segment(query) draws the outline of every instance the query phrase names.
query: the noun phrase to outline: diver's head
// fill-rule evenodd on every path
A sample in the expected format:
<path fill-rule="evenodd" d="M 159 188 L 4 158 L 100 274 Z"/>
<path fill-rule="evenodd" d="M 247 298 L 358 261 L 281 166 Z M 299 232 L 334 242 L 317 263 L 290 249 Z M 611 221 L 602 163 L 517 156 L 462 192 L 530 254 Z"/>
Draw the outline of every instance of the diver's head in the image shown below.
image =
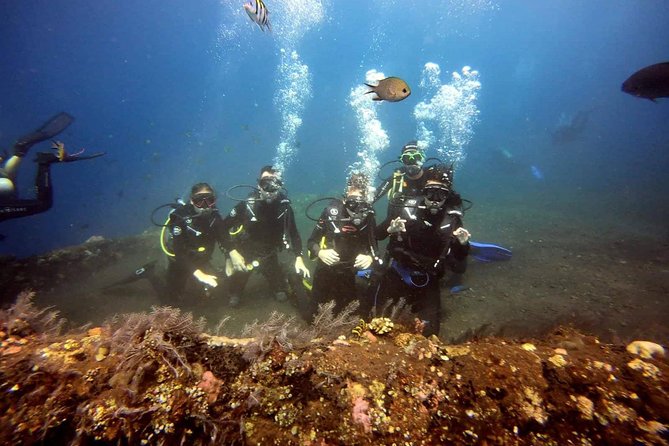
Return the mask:
<path fill-rule="evenodd" d="M 281 176 L 279 171 L 275 169 L 270 165 L 262 166 L 258 180 L 258 184 L 261 199 L 269 203 L 273 201 L 278 197 L 280 192 L 283 187 L 283 184 L 281 180 Z"/>
<path fill-rule="evenodd" d="M 196 213 L 201 214 L 210 212 L 216 209 L 216 196 L 212 187 L 207 183 L 197 183 L 191 188 L 190 202 L 195 209 Z"/>
<path fill-rule="evenodd" d="M 372 209 L 372 207 L 367 197 L 369 182 L 367 176 L 361 173 L 352 173 L 347 182 L 347 187 L 344 199 L 344 206 L 353 224 L 357 226 L 362 224 Z"/>
<path fill-rule="evenodd" d="M 423 189 L 422 194 L 424 198 L 424 203 L 429 212 L 434 215 L 443 210 L 446 203 L 452 192 L 452 166 L 448 166 L 444 164 L 438 164 L 427 169 L 426 174 L 426 183 Z"/>
<path fill-rule="evenodd" d="M 412 177 L 416 177 L 420 175 L 422 170 L 422 167 L 425 161 L 425 156 L 423 152 L 419 147 L 417 141 L 411 141 L 406 144 L 403 147 L 399 158 L 403 165 L 404 169 L 408 176 Z"/>

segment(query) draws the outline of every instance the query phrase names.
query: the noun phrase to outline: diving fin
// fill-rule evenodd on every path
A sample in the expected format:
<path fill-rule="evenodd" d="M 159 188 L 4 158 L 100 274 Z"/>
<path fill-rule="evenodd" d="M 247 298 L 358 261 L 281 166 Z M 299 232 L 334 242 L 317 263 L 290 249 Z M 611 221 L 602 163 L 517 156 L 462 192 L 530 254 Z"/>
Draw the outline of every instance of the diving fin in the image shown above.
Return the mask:
<path fill-rule="evenodd" d="M 56 153 L 48 152 L 37 152 L 34 161 L 39 164 L 50 164 L 63 162 L 66 163 L 79 161 L 91 159 L 103 156 L 107 152 L 100 152 L 89 155 L 82 155 L 78 154 L 72 155 L 66 155 L 61 159 Z"/>
<path fill-rule="evenodd" d="M 72 162 L 91 159 L 95 158 L 100 157 L 106 154 L 106 152 L 99 152 L 89 155 L 76 155 L 68 156 L 62 159 L 61 162 Z"/>
<path fill-rule="evenodd" d="M 37 143 L 51 139 L 66 129 L 75 120 L 72 116 L 65 112 L 61 112 L 51 118 L 38 129 L 27 135 L 25 135 L 18 139 L 14 146 L 14 155 L 21 157 L 25 156 L 31 147 Z"/>
<path fill-rule="evenodd" d="M 512 251 L 506 248 L 493 244 L 470 241 L 470 248 L 469 255 L 481 262 L 486 263 L 508 260 L 512 258 Z"/>
<path fill-rule="evenodd" d="M 118 281 L 104 287 L 104 290 L 122 285 L 129 284 L 141 279 L 150 279 L 154 273 L 155 267 L 158 260 L 154 260 L 150 262 L 137 269 L 130 275 Z"/>

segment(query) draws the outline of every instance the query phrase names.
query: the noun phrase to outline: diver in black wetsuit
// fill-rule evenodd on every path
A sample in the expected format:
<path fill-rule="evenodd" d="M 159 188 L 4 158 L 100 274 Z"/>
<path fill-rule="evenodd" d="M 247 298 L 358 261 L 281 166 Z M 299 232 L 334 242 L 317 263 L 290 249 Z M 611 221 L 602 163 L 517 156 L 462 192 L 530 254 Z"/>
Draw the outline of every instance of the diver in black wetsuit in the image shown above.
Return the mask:
<path fill-rule="evenodd" d="M 75 120 L 69 114 L 62 112 L 49 119 L 43 126 L 31 133 L 20 138 L 14 145 L 14 154 L 4 164 L 0 171 L 0 221 L 32 215 L 44 212 L 51 208 L 53 203 L 53 192 L 50 171 L 52 163 L 71 162 L 94 158 L 104 155 L 104 153 L 82 156 L 83 150 L 75 154 L 68 154 L 63 144 L 59 142 L 54 142 L 52 147 L 56 152 L 38 152 L 35 161 L 38 165 L 37 175 L 35 180 L 36 194 L 36 199 L 18 199 L 14 183 L 20 163 L 33 145 L 53 138 L 67 128 Z"/>
<path fill-rule="evenodd" d="M 399 197 L 418 196 L 425 184 L 425 179 L 423 166 L 426 160 L 423 150 L 420 149 L 416 141 L 410 141 L 402 147 L 401 153 L 399 159 L 403 165 L 398 169 L 396 169 L 390 177 L 384 180 L 378 188 L 373 202 L 377 202 L 382 196 L 387 194 L 389 201 L 391 207 L 393 199 Z"/>
<path fill-rule="evenodd" d="M 439 334 L 441 305 L 439 281 L 448 269 L 456 273 L 463 273 L 466 268 L 466 260 L 469 249 L 469 232 L 462 227 L 462 200 L 452 189 L 452 169 L 444 164 L 434 166 L 424 172 L 426 183 L 421 193 L 422 197 L 416 202 L 407 204 L 407 213 L 400 210 L 394 215 L 389 215 L 387 219 L 377 227 L 376 235 L 379 240 L 391 237 L 387 249 L 389 257 L 386 270 L 379 282 L 370 288 L 372 300 L 376 306 L 383 300 L 404 297 L 413 310 L 426 324 L 425 335 Z"/>
<path fill-rule="evenodd" d="M 311 258 L 318 258 L 313 281 L 311 314 L 316 313 L 318 305 L 332 300 L 336 302 L 335 312 L 341 311 L 349 302 L 358 299 L 355 280 L 357 271 L 369 269 L 374 262 L 378 262 L 377 254 L 378 250 L 375 235 L 375 218 L 371 203 L 367 200 L 368 180 L 363 174 L 352 174 L 348 181 L 347 191 L 343 200 L 333 200 L 323 211 L 307 243 Z"/>
<path fill-rule="evenodd" d="M 288 279 L 292 280 L 297 273 L 305 277 L 311 276 L 302 259 L 302 242 L 296 226 L 293 210 L 283 187 L 279 172 L 271 166 L 265 166 L 261 169 L 258 181 L 258 190 L 251 193 L 247 199 L 238 203 L 231 211 L 225 221 L 230 237 L 230 267 L 227 272 L 232 274 L 229 280 L 230 306 L 239 305 L 241 295 L 252 272 L 258 270 L 267 280 L 271 290 L 278 301 L 285 301 L 288 296 Z M 278 252 L 284 249 L 290 250 L 295 255 L 294 268 L 295 274 L 283 271 L 278 258 Z"/>
<path fill-rule="evenodd" d="M 219 279 L 210 263 L 217 244 L 222 249 L 227 249 L 227 228 L 216 207 L 216 196 L 212 187 L 206 183 L 198 183 L 192 186 L 189 202 L 185 203 L 181 200 L 176 204 L 169 204 L 161 206 L 154 211 L 169 206 L 173 208 L 161 232 L 161 245 L 168 258 L 168 266 L 165 278 L 155 272 L 157 260 L 150 262 L 137 269 L 127 277 L 104 287 L 106 289 L 128 284 L 141 279 L 148 279 L 163 305 L 179 304 L 183 299 L 183 294 L 189 279 L 195 279 L 207 294 L 210 288 L 217 288 Z"/>

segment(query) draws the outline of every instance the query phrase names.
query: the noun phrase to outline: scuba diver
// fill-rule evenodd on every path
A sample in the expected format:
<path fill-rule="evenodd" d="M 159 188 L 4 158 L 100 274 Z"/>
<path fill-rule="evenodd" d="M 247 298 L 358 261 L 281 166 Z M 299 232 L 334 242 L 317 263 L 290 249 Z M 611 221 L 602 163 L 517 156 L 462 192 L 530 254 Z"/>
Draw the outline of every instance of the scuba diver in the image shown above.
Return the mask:
<path fill-rule="evenodd" d="M 415 196 L 419 195 L 425 183 L 424 173 L 425 173 L 424 165 L 426 158 L 423 150 L 418 146 L 417 141 L 410 141 L 402 147 L 399 159 L 402 164 L 401 168 L 396 169 L 391 176 L 385 179 L 377 189 L 377 192 L 374 198 L 374 203 L 378 201 L 383 195 L 387 195 L 389 200 L 401 196 Z M 392 161 L 385 164 L 393 163 L 398 161 Z"/>
<path fill-rule="evenodd" d="M 14 154 L 8 159 L 0 169 L 0 221 L 32 215 L 44 212 L 50 209 L 53 204 L 53 191 L 50 170 L 51 164 L 72 162 L 90 159 L 104 155 L 105 152 L 82 156 L 84 149 L 74 154 L 67 153 L 64 144 L 54 140 L 52 146 L 53 152 L 38 152 L 34 161 L 38 164 L 35 182 L 36 194 L 35 199 L 18 199 L 15 183 L 19 165 L 33 145 L 50 139 L 59 134 L 72 124 L 74 117 L 62 111 L 47 121 L 38 129 L 20 138 L 14 145 Z M 0 165 L 3 160 L 0 156 Z"/>
<path fill-rule="evenodd" d="M 333 199 L 323 211 L 307 243 L 311 259 L 318 259 L 313 281 L 312 293 L 311 314 L 315 314 L 318 305 L 334 299 L 336 304 L 335 312 L 339 312 L 351 301 L 359 297 L 356 288 L 356 275 L 358 270 L 366 270 L 379 260 L 377 256 L 378 249 L 375 234 L 376 224 L 372 204 L 368 198 L 368 179 L 364 174 L 354 173 L 349 176 L 345 195 L 343 199 Z"/>
<path fill-rule="evenodd" d="M 172 300 L 180 298 L 188 279 L 192 277 L 204 286 L 206 291 L 209 287 L 214 288 L 218 286 L 218 278 L 215 274 L 210 263 L 216 243 L 223 248 L 227 240 L 225 226 L 216 206 L 216 195 L 213 188 L 207 183 L 198 183 L 192 186 L 189 203 L 176 208 L 170 215 L 167 225 L 173 241 L 173 257 L 170 255 L 166 278 L 166 296 Z"/>
<path fill-rule="evenodd" d="M 216 244 L 224 248 L 227 241 L 227 232 L 216 206 L 216 197 L 214 189 L 207 183 L 198 183 L 192 186 L 188 204 L 180 200 L 175 204 L 164 205 L 155 209 L 154 213 L 159 209 L 169 206 L 173 208 L 161 232 L 161 246 L 168 258 L 168 266 L 164 280 L 155 273 L 155 260 L 141 267 L 128 277 L 105 287 L 106 289 L 130 283 L 140 279 L 148 279 L 163 305 L 178 303 L 182 298 L 188 281 L 191 277 L 203 286 L 203 291 L 208 293 L 210 288 L 217 288 L 219 279 L 210 263 Z M 172 242 L 169 248 L 166 243 L 166 236 Z"/>
<path fill-rule="evenodd" d="M 387 252 L 388 258 L 387 266 L 380 277 L 370 288 L 372 304 L 377 306 L 380 298 L 395 300 L 404 296 L 415 314 L 426 323 L 425 335 L 439 334 L 441 305 L 439 280 L 444 276 L 447 269 L 461 275 L 466 270 L 470 233 L 462 227 L 462 199 L 452 188 L 452 167 L 439 164 L 424 170 L 425 184 L 418 198 L 410 198 L 405 204 L 405 209 L 398 209 L 376 228 L 376 236 L 379 241 L 390 236 Z"/>
<path fill-rule="evenodd" d="M 246 199 L 239 202 L 225 219 L 225 225 L 228 229 L 230 240 L 229 262 L 225 272 L 230 275 L 228 290 L 230 294 L 229 303 L 233 307 L 239 305 L 241 295 L 253 271 L 260 271 L 268 282 L 271 290 L 278 301 L 285 301 L 288 297 L 288 280 L 292 281 L 294 275 L 298 274 L 306 278 L 310 277 L 310 273 L 304 263 L 302 256 L 302 241 L 298 232 L 292 207 L 282 183 L 280 172 L 268 165 L 261 168 L 257 186 Z M 279 262 L 278 253 L 285 248 L 295 255 L 294 268 L 295 274 L 285 274 Z"/>

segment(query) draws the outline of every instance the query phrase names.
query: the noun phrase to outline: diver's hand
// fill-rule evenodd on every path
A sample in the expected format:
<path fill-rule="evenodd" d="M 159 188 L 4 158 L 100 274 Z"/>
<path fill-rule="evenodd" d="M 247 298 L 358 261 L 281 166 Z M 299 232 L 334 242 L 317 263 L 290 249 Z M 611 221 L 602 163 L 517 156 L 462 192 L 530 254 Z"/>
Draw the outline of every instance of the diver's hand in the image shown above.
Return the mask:
<path fill-rule="evenodd" d="M 303 260 L 301 256 L 297 256 L 294 265 L 296 273 L 301 274 L 304 278 L 308 278 L 310 277 L 310 273 L 308 269 L 305 265 Z"/>
<path fill-rule="evenodd" d="M 361 254 L 357 255 L 354 263 L 354 267 L 363 270 L 368 269 L 371 265 L 373 261 L 373 259 L 371 255 L 370 255 Z"/>
<path fill-rule="evenodd" d="M 386 231 L 390 234 L 402 232 L 406 232 L 406 230 L 405 226 L 406 220 L 399 217 L 396 218 L 392 220 L 391 221 L 389 226 Z"/>
<path fill-rule="evenodd" d="M 244 257 L 237 251 L 233 249 L 229 253 L 230 261 L 231 259 L 233 269 L 237 271 L 247 271 L 246 264 Z"/>
<path fill-rule="evenodd" d="M 197 280 L 206 285 L 214 288 L 218 286 L 217 277 L 213 275 L 210 275 L 205 273 L 199 269 L 194 271 L 193 275 Z"/>
<path fill-rule="evenodd" d="M 460 244 L 463 245 L 468 242 L 471 237 L 471 235 L 468 230 L 462 227 L 461 227 L 453 231 L 453 236 L 455 236 Z"/>
<path fill-rule="evenodd" d="M 333 249 L 321 249 L 318 253 L 318 257 L 324 263 L 329 266 L 333 265 L 338 262 L 339 262 L 340 258 L 338 253 Z"/>

